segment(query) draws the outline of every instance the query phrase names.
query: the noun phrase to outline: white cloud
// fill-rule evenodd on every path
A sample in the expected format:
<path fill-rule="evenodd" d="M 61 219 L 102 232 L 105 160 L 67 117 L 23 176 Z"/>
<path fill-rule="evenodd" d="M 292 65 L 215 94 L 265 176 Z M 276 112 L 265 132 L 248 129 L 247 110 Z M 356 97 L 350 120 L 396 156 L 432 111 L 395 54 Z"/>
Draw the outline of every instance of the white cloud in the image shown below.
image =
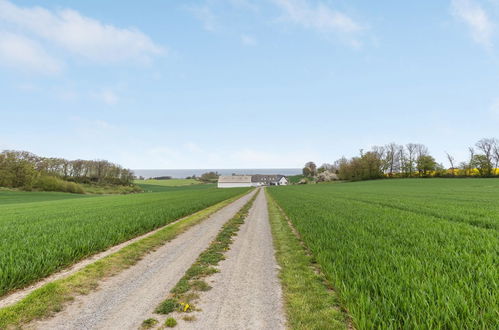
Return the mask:
<path fill-rule="evenodd" d="M 276 5 L 281 8 L 284 13 L 284 19 L 295 24 L 300 25 L 305 28 L 314 30 L 323 33 L 333 33 L 341 36 L 345 38 L 354 46 L 360 46 L 360 42 L 356 36 L 365 29 L 362 25 L 347 15 L 331 8 L 326 4 L 319 2 L 314 6 L 309 1 L 303 0 L 272 0 Z"/>
<path fill-rule="evenodd" d="M 148 62 L 152 57 L 164 53 L 163 48 L 153 42 L 148 36 L 134 28 L 119 28 L 112 25 L 104 24 L 92 18 L 86 17 L 74 10 L 66 9 L 52 11 L 39 7 L 19 7 L 6 0 L 0 0 L 0 21 L 11 24 L 24 31 L 30 33 L 48 41 L 74 54 L 94 61 L 107 63 L 129 61 Z"/>
<path fill-rule="evenodd" d="M 43 48 L 36 42 L 21 35 L 10 33 L 0 31 L 0 65 L 16 68 L 27 71 L 34 71 L 49 74 L 54 74 L 60 72 L 63 66 L 62 63 L 45 52 Z"/>
<path fill-rule="evenodd" d="M 249 35 L 241 35 L 241 41 L 243 45 L 248 46 L 256 46 L 257 44 L 257 40 L 253 37 Z"/>
<path fill-rule="evenodd" d="M 102 100 L 105 104 L 110 105 L 115 105 L 119 102 L 119 98 L 117 94 L 110 90 L 102 90 L 101 92 L 97 94 L 97 97 Z"/>
<path fill-rule="evenodd" d="M 258 11 L 259 9 L 258 5 L 253 1 L 247 0 L 228 0 L 228 1 L 233 7 L 238 8 L 254 11 Z"/>
<path fill-rule="evenodd" d="M 472 37 L 474 41 L 488 48 L 490 48 L 493 44 L 492 39 L 495 27 L 485 10 L 477 3 L 471 0 L 452 0 L 452 12 L 454 16 L 466 24 L 470 30 Z"/>
<path fill-rule="evenodd" d="M 203 26 L 203 28 L 207 31 L 214 32 L 217 28 L 217 20 L 211 8 L 207 5 L 203 5 L 201 6 L 191 6 L 187 8 L 196 18 L 202 22 Z"/>

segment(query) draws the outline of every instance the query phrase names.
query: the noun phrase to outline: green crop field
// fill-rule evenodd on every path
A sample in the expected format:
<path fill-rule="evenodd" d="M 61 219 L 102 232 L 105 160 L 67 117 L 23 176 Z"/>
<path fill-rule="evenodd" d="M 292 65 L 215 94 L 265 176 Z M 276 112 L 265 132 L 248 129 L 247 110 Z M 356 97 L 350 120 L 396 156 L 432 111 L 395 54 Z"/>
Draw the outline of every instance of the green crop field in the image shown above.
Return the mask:
<path fill-rule="evenodd" d="M 182 186 L 191 185 L 202 184 L 202 182 L 194 179 L 176 179 L 162 180 L 148 179 L 146 180 L 134 180 L 134 183 L 137 184 L 159 185 L 162 186 Z"/>
<path fill-rule="evenodd" d="M 401 179 L 350 183 L 279 187 L 272 187 L 268 190 L 290 218 L 329 280 L 338 292 L 343 306 L 352 317 L 354 324 L 360 329 L 383 328 L 409 328 L 490 329 L 497 328 L 499 317 L 499 179 Z"/>
<path fill-rule="evenodd" d="M 77 194 L 64 193 L 56 192 L 32 192 L 18 191 L 4 190 L 0 190 L 0 205 L 18 203 L 26 203 L 57 200 L 70 199 L 90 197 L 89 195 Z"/>
<path fill-rule="evenodd" d="M 212 188 L 216 185 L 212 184 L 203 184 L 200 181 L 192 179 L 181 179 L 159 180 L 150 179 L 148 180 L 134 180 L 134 183 L 141 188 L 146 192 L 158 192 L 175 190 L 182 189 L 195 189 Z"/>
<path fill-rule="evenodd" d="M 169 223 L 177 219 L 244 192 L 248 188 L 220 189 L 205 187 L 201 189 L 180 189 L 155 193 L 68 199 L 46 200 L 58 196 L 36 193 L 24 193 L 24 197 L 13 194 L 9 203 L 0 203 L 0 297 L 12 290 L 23 287 L 85 257 Z"/>

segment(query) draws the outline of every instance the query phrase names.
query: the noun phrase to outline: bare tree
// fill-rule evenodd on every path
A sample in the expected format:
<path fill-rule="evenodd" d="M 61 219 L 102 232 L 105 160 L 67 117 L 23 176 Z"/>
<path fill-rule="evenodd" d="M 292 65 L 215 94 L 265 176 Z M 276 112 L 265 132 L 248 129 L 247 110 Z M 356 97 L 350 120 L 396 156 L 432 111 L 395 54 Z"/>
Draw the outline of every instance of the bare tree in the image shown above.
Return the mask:
<path fill-rule="evenodd" d="M 469 159 L 468 166 L 466 173 L 465 173 L 467 176 L 472 174 L 472 172 L 474 165 L 474 158 L 475 152 L 473 147 L 469 147 L 468 149 L 470 157 L 469 155 Z"/>
<path fill-rule="evenodd" d="M 398 172 L 400 168 L 399 169 L 400 161 L 400 146 L 395 143 L 391 143 L 385 146 L 385 156 L 384 161 L 386 164 L 386 171 L 388 172 L 389 176 L 393 176 L 393 174 Z"/>
<path fill-rule="evenodd" d="M 447 152 L 446 151 L 447 158 L 450 164 L 450 169 L 453 176 L 455 175 L 455 171 L 454 173 L 455 168 L 454 163 L 455 161 L 454 157 Z"/>
<path fill-rule="evenodd" d="M 413 143 L 409 143 L 406 145 L 407 155 L 407 164 L 409 175 L 410 176 L 412 176 L 414 172 L 414 164 L 415 162 L 417 145 Z"/>

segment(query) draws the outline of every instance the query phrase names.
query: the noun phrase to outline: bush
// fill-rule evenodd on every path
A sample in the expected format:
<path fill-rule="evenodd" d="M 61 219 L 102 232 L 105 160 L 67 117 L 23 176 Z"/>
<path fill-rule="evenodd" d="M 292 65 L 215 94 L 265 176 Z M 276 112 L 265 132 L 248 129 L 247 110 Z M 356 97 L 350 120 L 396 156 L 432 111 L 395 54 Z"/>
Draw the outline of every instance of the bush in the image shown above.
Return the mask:
<path fill-rule="evenodd" d="M 84 189 L 80 185 L 73 182 L 68 182 L 53 176 L 40 176 L 34 181 L 33 188 L 45 191 L 54 191 L 74 193 L 82 194 L 85 193 Z"/>

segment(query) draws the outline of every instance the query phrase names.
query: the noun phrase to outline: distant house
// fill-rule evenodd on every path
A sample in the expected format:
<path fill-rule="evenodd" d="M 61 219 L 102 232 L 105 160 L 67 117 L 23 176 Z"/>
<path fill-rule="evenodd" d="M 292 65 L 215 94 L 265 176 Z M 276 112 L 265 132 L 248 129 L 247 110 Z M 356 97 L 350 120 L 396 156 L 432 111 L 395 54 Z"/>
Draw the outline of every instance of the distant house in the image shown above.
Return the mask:
<path fill-rule="evenodd" d="M 219 176 L 218 181 L 218 188 L 222 188 L 243 187 L 249 187 L 253 186 L 252 181 L 252 177 L 248 175 L 232 175 L 230 176 Z"/>
<path fill-rule="evenodd" d="M 253 186 L 259 186 L 278 185 L 286 185 L 289 183 L 286 177 L 282 175 L 254 175 L 253 174 L 252 179 Z"/>
<path fill-rule="evenodd" d="M 256 187 L 260 186 L 281 185 L 286 185 L 289 183 L 286 177 L 282 175 L 234 175 L 230 176 L 220 176 L 218 182 L 218 188 L 244 187 Z"/>

